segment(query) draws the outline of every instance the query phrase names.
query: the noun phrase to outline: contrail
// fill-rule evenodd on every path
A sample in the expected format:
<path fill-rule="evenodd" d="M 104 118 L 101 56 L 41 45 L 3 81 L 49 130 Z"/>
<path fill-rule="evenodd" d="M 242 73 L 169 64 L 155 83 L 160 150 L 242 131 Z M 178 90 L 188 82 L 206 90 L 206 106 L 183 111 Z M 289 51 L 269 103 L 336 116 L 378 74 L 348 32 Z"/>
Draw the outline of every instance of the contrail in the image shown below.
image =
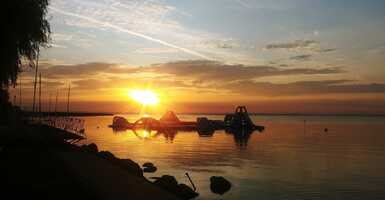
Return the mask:
<path fill-rule="evenodd" d="M 237 2 L 242 6 L 246 8 L 250 8 L 250 5 L 242 0 L 234 0 Z"/>
<path fill-rule="evenodd" d="M 113 24 L 106 22 L 101 21 L 93 18 L 78 14 L 69 12 L 50 6 L 49 7 L 50 9 L 56 12 L 60 13 L 64 15 L 75 17 L 86 20 L 99 25 L 112 28 L 121 32 L 124 32 L 129 34 L 132 35 L 158 43 L 168 47 L 174 48 L 176 49 L 195 56 L 208 60 L 216 60 L 209 57 L 192 50 L 181 47 L 178 46 L 159 39 L 129 30 Z"/>

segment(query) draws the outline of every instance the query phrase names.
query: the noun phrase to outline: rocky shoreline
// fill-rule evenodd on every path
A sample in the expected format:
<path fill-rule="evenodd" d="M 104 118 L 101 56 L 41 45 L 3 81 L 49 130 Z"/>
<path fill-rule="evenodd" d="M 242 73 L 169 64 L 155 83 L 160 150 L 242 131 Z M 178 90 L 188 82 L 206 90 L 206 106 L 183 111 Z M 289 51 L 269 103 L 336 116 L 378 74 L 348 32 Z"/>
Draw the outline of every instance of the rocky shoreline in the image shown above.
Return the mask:
<path fill-rule="evenodd" d="M 179 195 L 156 184 L 149 181 L 143 176 L 143 172 L 140 166 L 130 159 L 121 159 L 117 158 L 111 153 L 107 151 L 98 151 L 97 146 L 93 144 L 80 147 L 72 144 L 55 139 L 50 134 L 52 133 L 41 132 L 37 129 L 24 125 L 17 127 L 0 127 L 0 176 L 2 181 L 0 183 L 0 192 L 5 199 L 39 198 L 40 199 L 91 199 L 160 199 L 169 200 L 186 199 L 184 195 Z"/>
<path fill-rule="evenodd" d="M 93 143 L 89 144 L 78 147 L 80 151 L 94 155 L 95 155 L 108 161 L 112 164 L 124 170 L 128 173 L 132 175 L 137 176 L 146 180 L 143 175 L 143 172 L 146 172 L 146 169 L 150 168 L 155 167 L 152 163 L 145 163 L 143 170 L 139 164 L 135 162 L 130 159 L 121 159 L 114 156 L 111 152 L 107 151 L 98 151 L 98 147 Z M 185 200 L 194 198 L 200 195 L 194 191 L 188 186 L 184 184 L 178 184 L 178 183 L 174 176 L 168 175 L 164 175 L 161 177 L 157 177 L 154 182 L 149 182 L 154 185 L 167 191 L 173 194 L 181 199 L 185 199 Z"/>
<path fill-rule="evenodd" d="M 99 151 L 97 145 L 92 143 L 80 146 L 66 142 L 54 130 L 28 125 L 22 125 L 18 127 L 0 127 L 0 176 L 3 180 L 0 184 L 0 192 L 5 195 L 11 195 L 13 199 L 36 197 L 37 198 L 70 199 L 120 199 L 124 198 L 133 199 L 181 199 L 185 200 L 197 197 L 200 194 L 188 186 L 180 183 L 171 175 L 164 175 L 160 177 L 154 177 L 154 181 L 147 180 L 142 174 L 155 172 L 158 168 L 152 163 L 145 163 L 142 168 L 139 164 L 129 159 L 118 158 L 109 151 Z M 221 195 L 231 189 L 231 184 L 223 178 L 212 177 L 210 188 L 212 192 Z M 59 196 L 56 194 L 64 194 Z"/>

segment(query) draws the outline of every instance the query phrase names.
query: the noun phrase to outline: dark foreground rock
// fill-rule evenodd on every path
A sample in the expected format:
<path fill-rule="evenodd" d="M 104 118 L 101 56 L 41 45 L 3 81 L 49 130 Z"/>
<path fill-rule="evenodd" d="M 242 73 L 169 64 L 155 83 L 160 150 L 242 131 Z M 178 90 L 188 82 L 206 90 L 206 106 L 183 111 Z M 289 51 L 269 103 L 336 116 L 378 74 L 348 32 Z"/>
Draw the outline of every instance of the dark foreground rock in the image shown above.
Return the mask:
<path fill-rule="evenodd" d="M 155 166 L 149 166 L 151 167 L 147 167 L 143 168 L 143 172 L 148 173 L 153 173 L 157 171 L 157 167 Z"/>
<path fill-rule="evenodd" d="M 142 167 L 149 167 L 156 166 L 154 164 L 150 162 L 147 162 L 143 164 Z"/>
<path fill-rule="evenodd" d="M 156 171 L 157 169 L 157 168 L 154 164 L 150 162 L 147 162 L 142 165 L 143 169 L 143 172 L 148 173 L 152 173 Z"/>
<path fill-rule="evenodd" d="M 89 153 L 98 153 L 98 148 L 96 144 L 92 143 L 88 145 L 83 145 L 80 147 L 82 151 Z"/>
<path fill-rule="evenodd" d="M 221 195 L 225 193 L 230 190 L 231 186 L 231 183 L 223 177 L 221 176 L 212 176 L 210 179 L 210 188 L 213 193 L 219 194 Z"/>
<path fill-rule="evenodd" d="M 118 159 L 118 161 L 121 167 L 131 173 L 138 176 L 143 176 L 143 172 L 139 165 L 135 162 L 130 159 Z"/>
<path fill-rule="evenodd" d="M 102 158 L 108 160 L 113 164 L 118 166 L 125 170 L 131 174 L 138 176 L 143 176 L 143 172 L 140 166 L 135 162 L 130 159 L 120 159 L 115 157 L 111 152 L 107 151 L 102 151 L 97 154 L 97 155 Z"/>
<path fill-rule="evenodd" d="M 170 192 L 183 199 L 191 199 L 197 197 L 199 194 L 194 191 L 188 186 L 184 184 L 178 184 L 177 179 L 176 181 L 175 177 L 168 175 L 164 175 L 161 177 L 154 181 L 154 184 Z"/>

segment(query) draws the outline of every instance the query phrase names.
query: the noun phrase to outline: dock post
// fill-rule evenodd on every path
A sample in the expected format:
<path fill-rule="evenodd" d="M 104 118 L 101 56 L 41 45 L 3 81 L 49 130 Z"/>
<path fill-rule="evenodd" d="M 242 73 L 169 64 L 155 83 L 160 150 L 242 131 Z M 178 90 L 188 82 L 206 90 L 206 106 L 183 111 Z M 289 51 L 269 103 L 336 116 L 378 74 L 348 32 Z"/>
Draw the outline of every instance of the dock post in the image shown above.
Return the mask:
<path fill-rule="evenodd" d="M 196 188 L 190 177 L 188 173 L 186 172 L 185 174 L 188 178 L 192 186 L 194 191 L 196 191 Z"/>

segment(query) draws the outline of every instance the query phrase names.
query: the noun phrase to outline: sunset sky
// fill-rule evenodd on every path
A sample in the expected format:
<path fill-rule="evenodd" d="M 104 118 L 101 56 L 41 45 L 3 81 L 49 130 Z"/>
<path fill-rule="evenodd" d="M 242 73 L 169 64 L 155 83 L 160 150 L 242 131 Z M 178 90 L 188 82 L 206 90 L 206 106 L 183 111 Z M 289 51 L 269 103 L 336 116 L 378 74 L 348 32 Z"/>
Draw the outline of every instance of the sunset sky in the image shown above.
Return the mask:
<path fill-rule="evenodd" d="M 50 95 L 53 100 L 59 88 L 59 101 L 64 105 L 66 89 L 71 82 L 71 111 L 133 112 L 139 106 L 130 99 L 129 92 L 133 89 L 150 89 L 159 94 L 160 104 L 151 108 L 160 112 L 170 109 L 180 112 L 231 112 L 237 104 L 246 104 L 251 112 L 278 113 L 352 113 L 385 114 L 385 1 L 367 0 L 274 0 L 197 0 L 191 1 L 169 0 L 51 0 L 48 15 L 52 31 L 52 47 L 42 49 L 40 59 L 42 78 L 43 101 L 46 109 Z M 33 69 L 27 69 L 21 75 L 24 107 L 31 107 Z M 17 86 L 12 93 L 19 95 Z"/>

